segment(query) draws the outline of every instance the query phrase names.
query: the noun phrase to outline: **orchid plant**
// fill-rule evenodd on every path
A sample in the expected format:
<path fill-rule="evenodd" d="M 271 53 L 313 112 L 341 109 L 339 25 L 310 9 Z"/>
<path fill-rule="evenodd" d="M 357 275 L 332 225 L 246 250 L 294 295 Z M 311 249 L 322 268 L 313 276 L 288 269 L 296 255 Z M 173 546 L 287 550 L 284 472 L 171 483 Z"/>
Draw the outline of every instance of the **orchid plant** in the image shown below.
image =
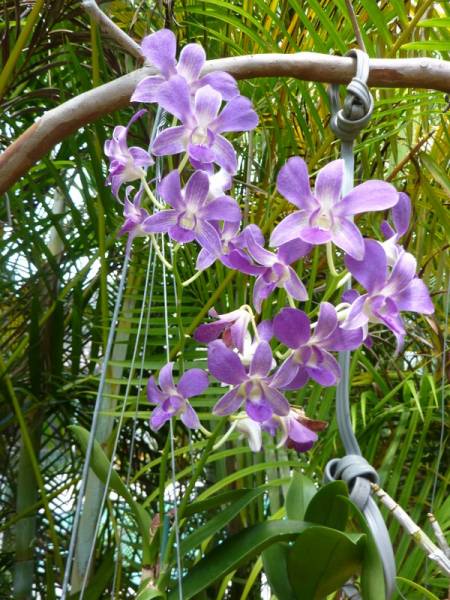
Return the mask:
<path fill-rule="evenodd" d="M 211 309 L 210 320 L 200 325 L 193 336 L 196 341 L 207 346 L 207 370 L 191 369 L 182 374 L 177 386 L 172 377 L 173 363 L 169 362 L 159 372 L 159 387 L 151 375 L 146 392 L 153 409 L 149 426 L 156 431 L 172 418 L 180 418 L 184 426 L 209 436 L 188 399 L 204 393 L 212 377 L 226 389 L 213 408 L 213 414 L 228 418 L 230 428 L 215 447 L 226 441 L 234 430 L 247 439 L 251 451 L 260 452 L 265 439 L 277 438 L 279 446 L 286 446 L 300 452 L 310 452 L 326 423 L 312 420 L 288 395 L 312 380 L 322 387 L 336 386 L 342 374 L 335 353 L 372 345 L 371 326 L 381 327 L 395 334 L 397 354 L 401 351 L 407 329 L 401 313 L 411 311 L 430 316 L 434 311 L 428 290 L 417 274 L 416 259 L 402 247 L 400 241 L 408 229 L 411 209 L 409 197 L 383 180 L 365 181 L 343 196 L 344 161 L 335 159 L 317 172 L 313 191 L 305 160 L 295 155 L 278 171 L 277 192 L 296 208 L 278 223 L 267 240 L 256 223 L 244 226 L 239 199 L 233 197 L 232 182 L 240 164 L 238 155 L 226 134 L 251 131 L 258 125 L 258 117 L 249 99 L 241 96 L 235 80 L 226 73 L 217 72 L 201 76 L 206 54 L 199 44 L 187 44 L 176 61 L 176 39 L 172 32 L 163 29 L 143 39 L 142 53 L 158 70 L 158 74 L 141 80 L 132 97 L 132 102 L 157 104 L 173 117 L 173 125 L 158 134 L 148 149 L 128 147 L 127 138 L 131 125 L 146 112 L 140 108 L 126 127 L 117 126 L 104 151 L 110 162 L 107 182 L 118 201 L 124 193 L 124 223 L 119 234 L 128 234 L 128 253 L 136 236 L 150 236 L 159 257 L 163 258 L 153 234 L 167 234 L 176 249 L 189 243 L 198 248 L 196 277 L 216 262 L 254 279 L 252 305 L 235 306 L 222 315 Z M 336 307 L 325 299 L 311 309 L 311 300 L 305 280 L 307 272 L 296 267 L 317 247 L 324 247 L 335 291 L 353 276 L 357 286 L 343 293 L 341 301 Z M 358 214 L 391 210 L 394 228 L 385 221 L 382 226 L 383 239 L 366 239 L 354 218 Z M 154 176 L 147 173 L 155 163 L 155 157 L 167 157 L 184 154 L 178 165 L 154 185 Z M 259 320 L 263 308 L 279 290 L 288 303 L 269 320 Z M 336 255 L 344 266 L 338 275 L 333 263 Z"/>

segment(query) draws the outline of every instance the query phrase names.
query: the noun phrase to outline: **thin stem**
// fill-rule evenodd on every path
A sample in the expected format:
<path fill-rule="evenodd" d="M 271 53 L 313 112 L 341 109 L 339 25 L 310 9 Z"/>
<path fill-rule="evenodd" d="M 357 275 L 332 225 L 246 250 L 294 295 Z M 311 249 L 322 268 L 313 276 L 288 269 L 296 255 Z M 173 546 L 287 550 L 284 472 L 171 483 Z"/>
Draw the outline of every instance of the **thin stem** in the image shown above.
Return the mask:
<path fill-rule="evenodd" d="M 158 257 L 168 270 L 172 271 L 173 269 L 172 265 L 166 260 L 161 251 L 158 245 L 156 238 L 154 234 L 150 234 L 150 239 L 153 247 Z"/>
<path fill-rule="evenodd" d="M 333 247 L 331 242 L 327 242 L 326 245 L 326 254 L 328 266 L 330 273 L 333 277 L 339 277 L 339 273 L 336 271 L 334 263 L 333 251 Z"/>
<path fill-rule="evenodd" d="M 178 167 L 178 172 L 181 173 L 188 162 L 189 158 L 189 154 L 187 153 L 186 152 L 183 158 Z"/>
<path fill-rule="evenodd" d="M 353 8 L 352 4 L 350 0 L 345 0 L 346 5 L 352 25 L 356 40 L 359 47 L 362 51 L 366 53 L 366 49 L 359 26 L 356 15 Z"/>
<path fill-rule="evenodd" d="M 159 202 L 151 190 L 147 182 L 144 174 L 142 174 L 142 183 L 147 194 L 152 203 L 160 210 L 164 210 L 165 206 Z"/>
<path fill-rule="evenodd" d="M 295 308 L 296 308 L 296 305 L 294 300 L 288 293 L 287 295 L 287 299 L 290 306 L 290 307 Z"/>
<path fill-rule="evenodd" d="M 238 423 L 238 420 L 235 420 L 231 425 L 227 431 L 216 443 L 212 448 L 214 451 L 221 447 L 229 438 L 231 436 L 235 429 Z"/>
<path fill-rule="evenodd" d="M 190 278 L 181 283 L 182 287 L 187 287 L 195 281 L 202 275 L 203 271 L 204 270 L 199 270 L 201 271 L 198 271 Z"/>

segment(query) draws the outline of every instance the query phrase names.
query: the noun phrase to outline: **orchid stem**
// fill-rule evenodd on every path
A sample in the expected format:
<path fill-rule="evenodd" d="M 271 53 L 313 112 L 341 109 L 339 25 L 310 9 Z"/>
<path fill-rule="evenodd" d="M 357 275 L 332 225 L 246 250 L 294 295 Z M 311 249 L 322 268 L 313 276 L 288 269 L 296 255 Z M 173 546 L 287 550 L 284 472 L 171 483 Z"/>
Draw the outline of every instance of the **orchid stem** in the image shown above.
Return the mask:
<path fill-rule="evenodd" d="M 149 198 L 152 202 L 159 210 L 163 210 L 164 209 L 164 205 L 159 202 L 151 190 L 146 180 L 144 174 L 142 177 L 142 182 L 146 192 Z"/>
<path fill-rule="evenodd" d="M 200 423 L 199 428 L 202 433 L 207 437 L 209 437 L 213 434 L 211 432 Z"/>
<path fill-rule="evenodd" d="M 189 279 L 182 282 L 182 286 L 185 287 L 189 286 L 192 283 L 198 278 L 200 277 L 200 275 L 204 272 L 201 270 L 199 271 L 198 271 L 190 278 Z"/>
<path fill-rule="evenodd" d="M 327 241 L 326 246 L 326 254 L 328 266 L 330 273 L 333 277 L 339 277 L 339 273 L 336 271 L 334 263 L 333 254 L 333 250 L 332 243 Z"/>
<path fill-rule="evenodd" d="M 232 423 L 230 427 L 227 431 L 216 443 L 213 447 L 212 450 L 214 451 L 221 447 L 229 438 L 234 431 L 238 423 L 238 421 L 237 420 Z"/>
<path fill-rule="evenodd" d="M 259 333 L 257 327 L 255 317 L 252 308 L 247 304 L 241 306 L 241 310 L 242 309 L 246 310 L 249 314 L 251 319 L 252 326 L 256 340 L 259 341 Z"/>
<path fill-rule="evenodd" d="M 189 159 L 189 155 L 190 154 L 186 153 L 183 158 L 178 167 L 178 172 L 181 173 L 186 165 Z"/>
<path fill-rule="evenodd" d="M 165 265 L 167 269 L 171 271 L 173 270 L 173 266 L 166 260 L 161 251 L 159 247 L 156 239 L 154 234 L 150 234 L 150 239 L 156 254 L 163 264 Z"/>
<path fill-rule="evenodd" d="M 340 280 L 337 285 L 337 287 L 338 289 L 346 284 L 351 278 L 351 273 L 349 272 L 347 272 Z"/>
<path fill-rule="evenodd" d="M 296 308 L 296 306 L 293 298 L 288 294 L 287 296 L 288 302 L 290 306 L 290 307 L 295 308 Z"/>

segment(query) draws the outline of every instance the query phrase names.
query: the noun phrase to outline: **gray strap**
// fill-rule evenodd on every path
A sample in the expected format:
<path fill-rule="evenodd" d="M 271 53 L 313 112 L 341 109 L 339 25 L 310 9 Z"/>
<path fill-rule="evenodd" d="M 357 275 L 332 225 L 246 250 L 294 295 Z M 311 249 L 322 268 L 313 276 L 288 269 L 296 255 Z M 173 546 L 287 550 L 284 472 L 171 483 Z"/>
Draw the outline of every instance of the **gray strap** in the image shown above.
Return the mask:
<path fill-rule="evenodd" d="M 329 461 L 325 469 L 325 482 L 340 479 L 347 483 L 351 499 L 363 512 L 375 540 L 383 565 L 385 579 L 386 597 L 389 600 L 394 590 L 396 573 L 395 562 L 392 546 L 385 523 L 376 503 L 371 496 L 371 483 L 378 483 L 378 474 L 362 455 L 351 425 L 349 393 L 350 385 L 350 352 L 340 352 L 339 359 L 342 375 L 336 390 L 336 414 L 339 433 L 347 456 Z M 347 94 L 342 108 L 340 107 L 339 86 L 334 83 L 329 89 L 332 113 L 330 125 L 334 133 L 342 142 L 342 157 L 344 161 L 344 179 L 342 193 L 347 194 L 353 187 L 354 162 L 353 143 L 359 133 L 369 122 L 374 106 L 373 98 L 367 85 L 369 70 L 369 62 L 367 54 L 354 48 L 348 54 L 356 59 L 356 75 L 347 87 Z"/>

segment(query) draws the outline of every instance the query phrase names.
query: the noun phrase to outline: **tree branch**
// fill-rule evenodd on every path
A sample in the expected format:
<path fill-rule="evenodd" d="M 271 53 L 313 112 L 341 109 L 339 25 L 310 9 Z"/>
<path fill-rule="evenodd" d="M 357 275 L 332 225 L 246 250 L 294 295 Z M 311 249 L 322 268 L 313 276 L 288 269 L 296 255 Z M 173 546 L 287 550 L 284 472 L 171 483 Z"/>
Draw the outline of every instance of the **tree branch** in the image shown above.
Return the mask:
<path fill-rule="evenodd" d="M 138 82 L 146 76 L 154 74 L 155 70 L 150 67 L 144 67 L 80 95 L 45 113 L 0 156 L 0 194 L 8 190 L 36 162 L 57 144 L 80 128 L 112 112 L 128 105 L 132 93 Z M 261 54 L 211 60 L 206 63 L 203 73 L 221 70 L 227 71 L 237 79 L 248 79 L 262 77 L 292 77 L 303 80 L 347 84 L 354 74 L 354 60 L 350 58 L 305 52 L 296 54 Z M 409 59 L 370 59 L 369 84 L 374 87 L 426 88 L 450 93 L 450 62 L 435 59 L 415 58 Z"/>
<path fill-rule="evenodd" d="M 140 45 L 137 43 L 110 19 L 98 6 L 95 0 L 83 0 L 82 5 L 86 12 L 99 24 L 100 28 L 111 36 L 118 44 L 120 46 L 130 54 L 138 59 L 143 60 L 144 58 L 141 51 Z"/>

